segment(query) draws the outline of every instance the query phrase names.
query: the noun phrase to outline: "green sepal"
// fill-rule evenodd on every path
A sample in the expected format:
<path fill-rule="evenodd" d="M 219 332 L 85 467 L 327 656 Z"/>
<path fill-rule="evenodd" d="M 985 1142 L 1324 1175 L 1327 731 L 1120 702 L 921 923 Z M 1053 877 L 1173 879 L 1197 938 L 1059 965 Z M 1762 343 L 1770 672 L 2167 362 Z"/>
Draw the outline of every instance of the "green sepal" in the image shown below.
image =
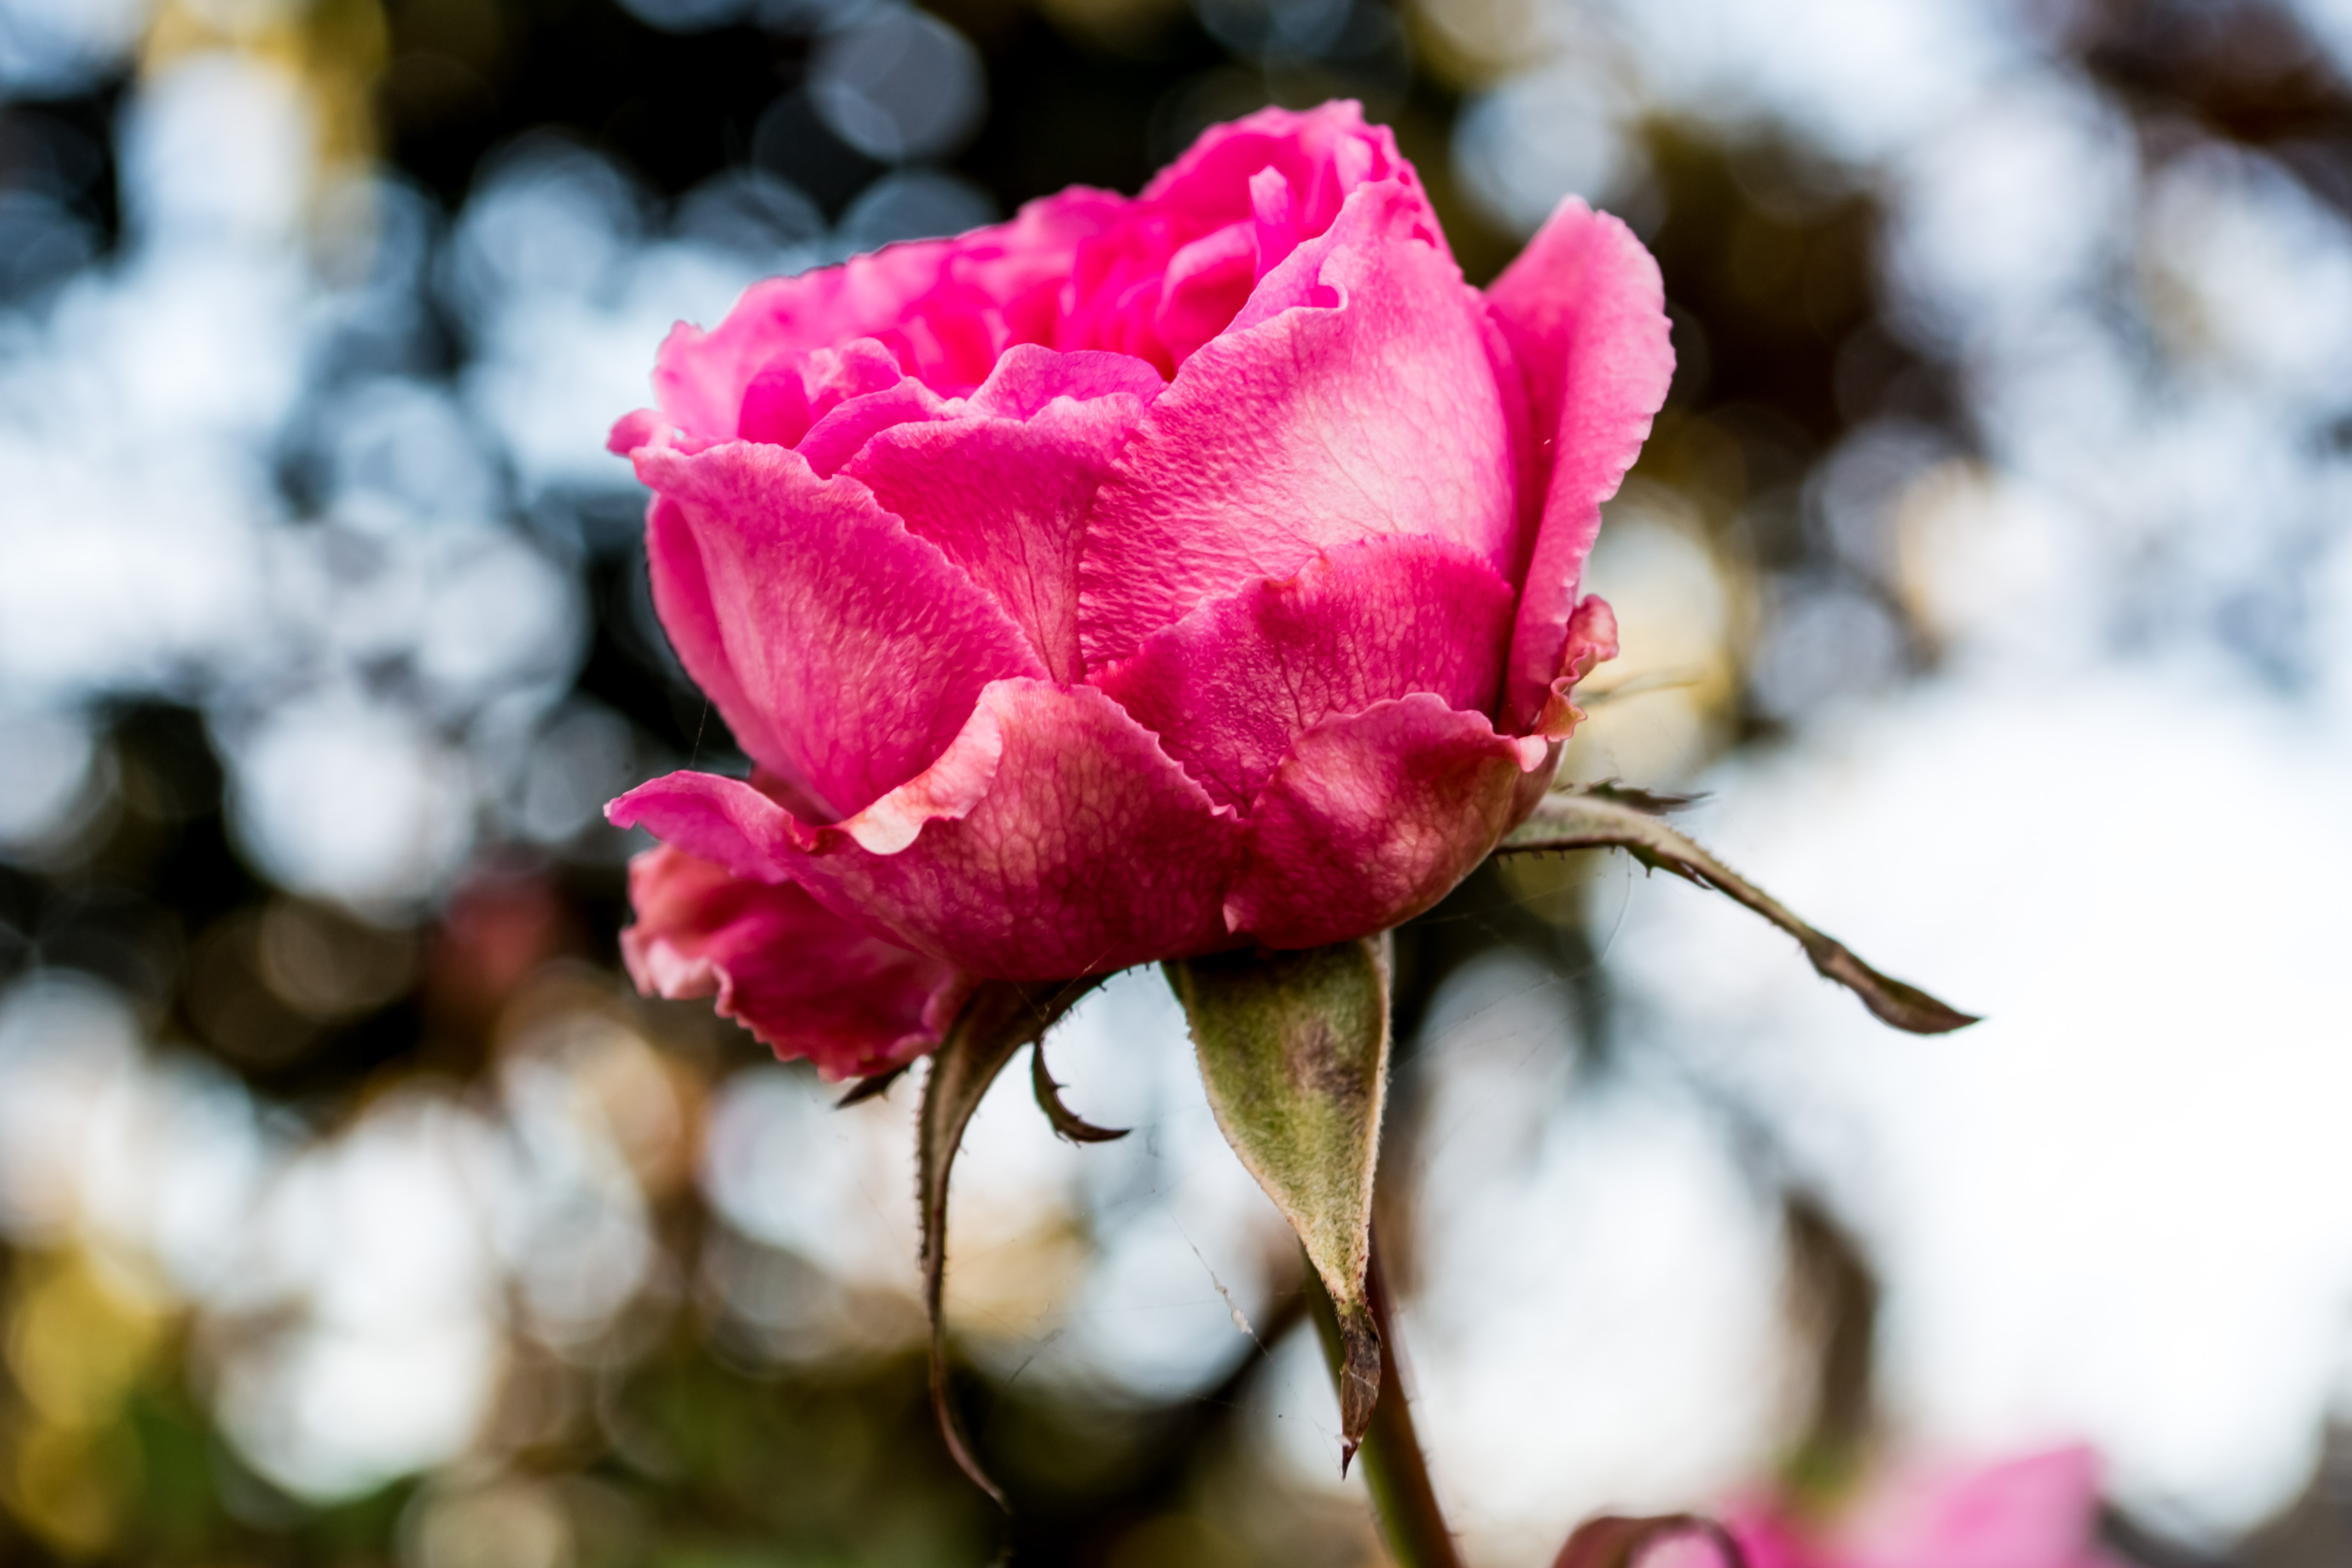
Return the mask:
<path fill-rule="evenodd" d="M 1220 1127 L 1242 1162 L 1291 1224 L 1333 1303 L 1343 1349 L 1339 1385 L 1344 1468 L 1369 1427 L 1381 1383 L 1381 1342 L 1366 1294 L 1372 1197 L 1390 1045 L 1391 942 L 1383 935 L 1298 952 L 1223 954 L 1165 965 L 1171 984 L 1187 1012 L 1207 1097 Z"/>

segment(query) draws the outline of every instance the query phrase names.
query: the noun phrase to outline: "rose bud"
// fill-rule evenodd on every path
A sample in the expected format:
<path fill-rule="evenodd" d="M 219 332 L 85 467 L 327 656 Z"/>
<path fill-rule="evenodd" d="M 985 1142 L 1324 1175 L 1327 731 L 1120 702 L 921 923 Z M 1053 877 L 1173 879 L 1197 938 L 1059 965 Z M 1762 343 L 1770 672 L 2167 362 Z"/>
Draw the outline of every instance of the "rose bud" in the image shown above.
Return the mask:
<path fill-rule="evenodd" d="M 876 1072 L 921 1055 L 977 980 L 1063 980 L 1239 946 L 1297 949 L 1384 931 L 1439 900 L 1540 797 L 1576 713 L 1570 689 L 1615 646 L 1608 606 L 1578 592 L 1599 519 L 1662 403 L 1673 366 L 1657 267 L 1622 224 L 1570 199 L 1489 290 L 1465 283 L 1421 184 L 1387 132 L 1344 102 L 1213 127 L 1135 199 L 1080 187 L 1027 205 L 1011 222 L 755 286 L 714 331 L 678 326 L 658 353 L 655 408 L 620 420 L 611 442 L 654 492 L 646 539 L 654 601 L 679 657 L 756 765 L 749 781 L 681 771 L 623 795 L 608 814 L 664 841 L 635 864 L 627 960 L 641 987 L 708 995 L 785 1056 L 809 1055 L 829 1077 Z"/>

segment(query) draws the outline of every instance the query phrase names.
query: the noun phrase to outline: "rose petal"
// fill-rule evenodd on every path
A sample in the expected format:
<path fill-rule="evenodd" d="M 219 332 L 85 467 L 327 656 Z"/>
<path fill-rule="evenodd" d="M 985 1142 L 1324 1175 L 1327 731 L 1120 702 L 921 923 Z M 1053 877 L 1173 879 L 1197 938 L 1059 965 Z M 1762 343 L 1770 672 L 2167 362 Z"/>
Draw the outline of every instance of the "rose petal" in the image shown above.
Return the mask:
<path fill-rule="evenodd" d="M 1261 277 L 1286 258 L 1283 244 L 1293 245 L 1324 233 L 1335 221 L 1349 194 L 1373 181 L 1395 183 L 1419 207 L 1418 224 L 1433 238 L 1440 229 L 1413 169 L 1401 155 L 1389 127 L 1366 124 L 1359 102 L 1337 100 L 1301 112 L 1273 107 L 1210 129 L 1146 187 L 1142 204 L 1181 216 L 1189 233 L 1201 236 L 1240 221 L 1268 227 L 1279 221 L 1288 226 L 1279 240 L 1268 235 L 1270 251 L 1258 268 Z M 1287 193 L 1280 212 L 1271 185 L 1255 178 L 1271 168 Z"/>
<path fill-rule="evenodd" d="M 980 691 L 991 679 L 1044 673 L 1021 632 L 936 546 L 910 533 L 853 479 L 820 479 L 796 452 L 780 447 L 733 441 L 688 458 L 656 445 L 636 453 L 639 476 L 661 494 L 648 526 L 648 552 L 656 607 L 688 672 L 711 698 L 751 756 L 785 779 L 803 805 L 828 819 L 859 809 L 929 766 L 962 728 Z"/>
<path fill-rule="evenodd" d="M 632 859 L 629 887 L 637 921 L 620 935 L 624 962 L 641 992 L 677 999 L 716 994 L 719 1015 L 739 1020 L 782 1058 L 811 1058 L 829 1080 L 864 1075 L 899 1066 L 933 1048 L 971 983 L 951 966 L 868 934 L 843 921 L 795 885 L 747 881 L 676 848 L 662 846 Z"/>
<path fill-rule="evenodd" d="M 1587 716 L 1571 700 L 1573 689 L 1598 664 L 1616 658 L 1619 649 L 1617 624 L 1612 607 L 1599 595 L 1588 595 L 1578 605 L 1569 623 L 1558 676 L 1549 682 L 1543 704 L 1530 730 L 1549 741 L 1564 741 Z"/>
<path fill-rule="evenodd" d="M 790 881 L 794 858 L 819 847 L 829 828 L 805 821 L 769 793 L 742 779 L 682 769 L 639 784 L 606 805 L 604 816 L 617 828 L 645 827 L 665 844 L 720 867 L 738 879 L 774 885 Z"/>
<path fill-rule="evenodd" d="M 835 349 L 780 352 L 757 372 L 744 392 L 736 431 L 739 437 L 799 447 L 814 423 L 849 400 L 895 389 L 907 375 L 890 349 L 874 338 L 860 338 Z"/>
<path fill-rule="evenodd" d="M 1094 680 L 1160 739 L 1161 746 L 1219 801 L 1247 806 L 1299 736 L 1325 721 L 1414 692 L 1431 692 L 1450 708 L 1476 712 L 1490 709 L 1496 695 L 1513 608 L 1513 592 L 1487 563 L 1459 544 L 1431 538 L 1395 536 L 1360 542 L 1317 557 L 1288 580 L 1254 582 L 1150 636 L 1133 658 L 1101 670 Z"/>
<path fill-rule="evenodd" d="M 961 395 L 984 379 L 996 356 L 1009 342 L 1053 341 L 1060 292 L 1080 240 L 1106 230 L 1130 204 L 1111 193 L 1075 188 L 1024 205 L 1012 221 L 947 239 L 892 246 L 841 265 L 763 282 L 749 289 L 723 322 L 709 332 L 681 322 L 661 347 L 654 379 L 659 405 L 673 425 L 707 440 L 731 437 L 752 375 L 782 352 L 804 353 L 865 337 L 881 338 L 900 353 L 902 366 L 944 395 Z"/>
<path fill-rule="evenodd" d="M 1227 325 L 1244 303 L 1260 275 L 1258 237 L 1248 224 L 1235 222 L 1183 246 L 1169 258 L 1152 321 L 1153 331 L 1166 350 L 1170 363 L 1178 365 Z"/>
<path fill-rule="evenodd" d="M 1388 128 L 1365 125 L 1359 104 L 1339 101 L 1300 113 L 1274 107 L 1207 132 L 1106 229 L 1078 245 L 1056 343 L 1066 349 L 1108 349 L 1136 356 L 1171 374 L 1200 346 L 1224 330 L 1249 299 L 1254 287 L 1303 242 L 1327 231 L 1350 192 L 1371 181 L 1388 182 L 1420 209 L 1411 231 L 1443 250 L 1440 230 L 1410 164 L 1400 156 Z"/>
<path fill-rule="evenodd" d="M 1100 691 L 1016 678 L 990 684 L 961 737 L 930 772 L 847 824 L 811 828 L 745 782 L 684 773 L 638 787 L 606 809 L 616 826 L 645 826 L 659 837 L 755 880 L 799 882 L 828 906 L 977 974 L 1044 981 L 1104 973 L 1165 957 L 1192 955 L 1231 945 L 1220 903 L 1240 851 L 1240 824 L 1162 752 L 1151 735 Z M 859 837 L 908 800 L 923 801 L 911 837 L 868 833 L 880 852 Z"/>
<path fill-rule="evenodd" d="M 659 621 L 688 675 L 719 711 L 745 753 L 772 772 L 790 769 L 790 751 L 772 722 L 763 692 L 759 700 L 738 677 L 728 654 L 695 531 L 679 504 L 657 494 L 649 506 L 646 542 L 649 584 Z M 797 777 L 778 773 L 779 787 L 801 813 L 817 821 L 837 814 L 810 795 Z"/>
<path fill-rule="evenodd" d="M 1442 248 L 1418 238 L 1419 195 L 1387 181 L 1357 188 L 1327 234 L 1305 243 L 1262 281 L 1234 325 L 1187 360 L 1138 429 L 1097 495 L 1081 567 L 1080 643 L 1089 668 L 1129 656 L 1148 635 L 1256 578 L 1290 576 L 1318 552 L 1367 537 L 1412 533 L 1456 541 L 1507 574 L 1517 552 L 1511 437 L 1479 323 L 1479 305 Z"/>
<path fill-rule="evenodd" d="M 981 413 L 896 426 L 874 437 L 843 471 L 861 481 L 913 531 L 936 544 L 1021 627 L 1045 670 L 1064 684 L 1078 681 L 1078 566 L 1087 510 L 1105 474 L 1163 384 L 1149 365 L 1128 357 L 1097 353 L 1065 355 L 1025 345 L 1010 353 L 969 405 L 973 410 L 1015 409 L 1011 418 Z M 1081 361 L 1066 368 L 1041 362 Z"/>
<path fill-rule="evenodd" d="M 1243 866 L 1224 902 L 1230 929 L 1276 949 L 1314 946 L 1393 926 L 1436 903 L 1485 857 L 1507 825 L 1520 779 L 1540 766 L 1549 751 L 1542 740 L 1498 737 L 1484 716 L 1451 709 L 1424 692 L 1326 722 L 1299 738 L 1249 811 Z"/>
<path fill-rule="evenodd" d="M 1674 360 L 1658 266 L 1623 223 L 1570 197 L 1488 291 L 1489 307 L 1524 374 L 1537 447 L 1534 479 L 1543 498 L 1540 523 L 1528 564 L 1514 635 L 1503 718 L 1507 729 L 1529 728 L 1559 667 L 1570 614 L 1576 604 L 1583 565 L 1600 525 L 1601 502 L 1613 494 L 1646 437 L 1671 381 Z"/>
<path fill-rule="evenodd" d="M 1157 398 L 1167 384 L 1150 364 L 1127 354 L 1097 351 L 1055 352 L 1033 345 L 1015 345 L 1005 353 L 982 385 L 973 393 L 968 404 L 972 412 L 1009 418 L 1028 419 L 1047 409 L 1055 399 L 1097 400 L 1123 395 L 1148 403 Z"/>
<path fill-rule="evenodd" d="M 947 416 L 947 406 L 937 395 L 914 377 L 906 377 L 891 388 L 847 399 L 824 413 L 797 444 L 797 450 L 817 476 L 828 479 L 862 451 L 876 436 L 909 424 L 918 424 Z"/>

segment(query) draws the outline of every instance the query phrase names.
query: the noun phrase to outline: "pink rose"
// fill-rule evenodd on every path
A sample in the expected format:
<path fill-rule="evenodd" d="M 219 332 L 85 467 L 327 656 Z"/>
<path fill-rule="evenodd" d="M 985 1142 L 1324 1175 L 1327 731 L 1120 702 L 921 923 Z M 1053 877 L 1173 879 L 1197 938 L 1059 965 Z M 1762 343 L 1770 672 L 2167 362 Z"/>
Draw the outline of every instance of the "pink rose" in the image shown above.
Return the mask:
<path fill-rule="evenodd" d="M 1758 1504 L 1735 1511 L 1728 1524 L 1754 1568 L 2123 1568 L 2096 1541 L 2100 1466 L 2095 1451 L 2076 1446 L 1987 1466 L 1918 1468 L 1887 1478 L 1829 1520 L 1804 1517 L 1778 1504 Z"/>
<path fill-rule="evenodd" d="M 755 286 L 715 331 L 677 328 L 654 372 L 659 407 L 623 418 L 611 442 L 655 492 L 647 535 L 654 598 L 680 658 L 757 764 L 750 782 L 684 771 L 638 787 L 608 810 L 665 840 L 632 870 L 638 920 L 624 949 L 639 985 L 672 996 L 709 994 L 772 1046 L 839 1077 L 897 1066 L 929 1047 L 974 978 L 1063 979 L 1246 944 L 1301 948 L 1387 929 L 1441 899 L 1534 803 L 1573 722 L 1573 682 L 1615 647 L 1608 606 L 1577 593 L 1600 510 L 1644 439 L 1672 371 L 1657 268 L 1621 223 L 1569 201 L 1489 292 L 1465 284 L 1418 179 L 1387 132 L 1346 102 L 1215 127 L 1136 199 L 1080 188 L 1031 204 L 1009 223 Z"/>

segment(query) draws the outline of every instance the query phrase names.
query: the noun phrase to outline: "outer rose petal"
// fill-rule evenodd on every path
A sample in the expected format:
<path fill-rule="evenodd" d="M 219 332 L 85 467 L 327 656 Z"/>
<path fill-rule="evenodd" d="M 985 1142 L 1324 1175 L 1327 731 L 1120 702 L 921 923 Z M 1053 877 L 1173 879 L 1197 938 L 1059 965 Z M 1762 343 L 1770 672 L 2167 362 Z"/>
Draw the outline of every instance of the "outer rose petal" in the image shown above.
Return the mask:
<path fill-rule="evenodd" d="M 1300 735 L 1325 721 L 1414 692 L 1433 692 L 1449 708 L 1476 712 L 1492 709 L 1514 609 L 1512 589 L 1483 560 L 1461 545 L 1428 537 L 1392 536 L 1360 542 L 1317 557 L 1286 581 L 1255 581 L 1232 595 L 1212 601 L 1146 639 L 1135 657 L 1100 671 L 1095 681 L 1160 739 L 1161 746 L 1223 803 L 1246 807 Z"/>
<path fill-rule="evenodd" d="M 874 437 L 843 471 L 861 481 L 915 532 L 935 543 L 1013 618 L 1050 675 L 1066 684 L 1078 680 L 1078 571 L 1087 512 L 1103 477 L 1163 384 L 1150 365 L 1125 356 L 1097 353 L 1066 354 L 1024 344 L 1009 351 L 963 416 L 898 425 Z"/>
<path fill-rule="evenodd" d="M 831 908 L 976 974 L 1032 981 L 1067 978 L 1231 946 L 1220 903 L 1240 854 L 1241 826 L 1161 752 L 1152 736 L 1099 690 L 1009 679 L 988 686 L 964 731 L 933 769 L 845 825 L 811 829 L 748 784 L 701 774 L 675 774 L 629 792 L 606 811 L 616 826 L 644 825 L 660 837 L 750 878 L 798 881 Z M 912 834 L 872 832 L 877 816 L 916 796 Z"/>
<path fill-rule="evenodd" d="M 1533 477 L 1543 497 L 1540 525 L 1527 569 L 1510 659 L 1503 717 L 1507 729 L 1528 729 L 1559 666 L 1568 621 L 1606 500 L 1633 462 L 1668 390 L 1674 363 L 1657 264 L 1621 221 L 1569 198 L 1488 291 L 1489 306 L 1525 375 L 1538 456 Z"/>
<path fill-rule="evenodd" d="M 1089 668 L 1129 656 L 1149 634 L 1255 578 L 1286 578 L 1318 552 L 1371 535 L 1422 534 L 1460 542 L 1507 575 L 1518 550 L 1513 443 L 1477 314 L 1479 306 L 1447 254 L 1417 233 L 1424 206 L 1416 191 L 1388 181 L 1357 187 L 1327 233 L 1305 243 L 1264 279 L 1231 328 L 1192 355 L 1146 417 L 1097 496 L 1081 569 L 1081 644 Z"/>
<path fill-rule="evenodd" d="M 755 374 L 779 353 L 814 351 L 871 336 L 890 342 L 905 368 L 944 395 L 961 395 L 984 379 L 999 353 L 1013 342 L 1051 342 L 1059 310 L 1059 291 L 1079 241 L 1105 230 L 1129 204 L 1110 193 L 1076 188 L 1025 205 L 1012 221 L 948 239 L 893 246 L 839 266 L 762 282 L 749 289 L 721 325 L 709 332 L 681 323 L 662 345 L 654 379 L 660 408 L 680 429 L 708 441 L 732 437 L 746 389 Z"/>
<path fill-rule="evenodd" d="M 649 518 L 648 553 L 656 607 L 688 672 L 709 695 L 752 758 L 783 777 L 801 803 L 829 818 L 863 807 L 931 764 L 962 728 L 983 685 L 999 677 L 1044 673 L 1016 626 L 934 545 L 911 534 L 853 479 L 819 479 L 793 449 L 732 441 L 689 457 L 654 445 L 636 453 L 639 476 L 661 494 Z"/>
<path fill-rule="evenodd" d="M 737 1019 L 784 1059 L 809 1057 L 829 1080 L 868 1074 L 903 1064 L 934 1048 L 971 984 L 951 966 L 866 933 L 843 921 L 796 886 L 744 881 L 710 863 L 663 846 L 635 858 L 630 866 L 630 890 L 637 922 L 621 934 L 623 957 L 639 990 L 674 999 L 716 994 L 719 1015 Z"/>
<path fill-rule="evenodd" d="M 1433 905 L 1485 856 L 1508 825 L 1520 779 L 1544 763 L 1549 749 L 1542 740 L 1498 737 L 1484 716 L 1451 710 L 1433 695 L 1416 694 L 1327 722 L 1301 737 L 1249 811 L 1245 859 L 1224 904 L 1227 924 L 1272 948 L 1315 946 L 1391 927 Z"/>

